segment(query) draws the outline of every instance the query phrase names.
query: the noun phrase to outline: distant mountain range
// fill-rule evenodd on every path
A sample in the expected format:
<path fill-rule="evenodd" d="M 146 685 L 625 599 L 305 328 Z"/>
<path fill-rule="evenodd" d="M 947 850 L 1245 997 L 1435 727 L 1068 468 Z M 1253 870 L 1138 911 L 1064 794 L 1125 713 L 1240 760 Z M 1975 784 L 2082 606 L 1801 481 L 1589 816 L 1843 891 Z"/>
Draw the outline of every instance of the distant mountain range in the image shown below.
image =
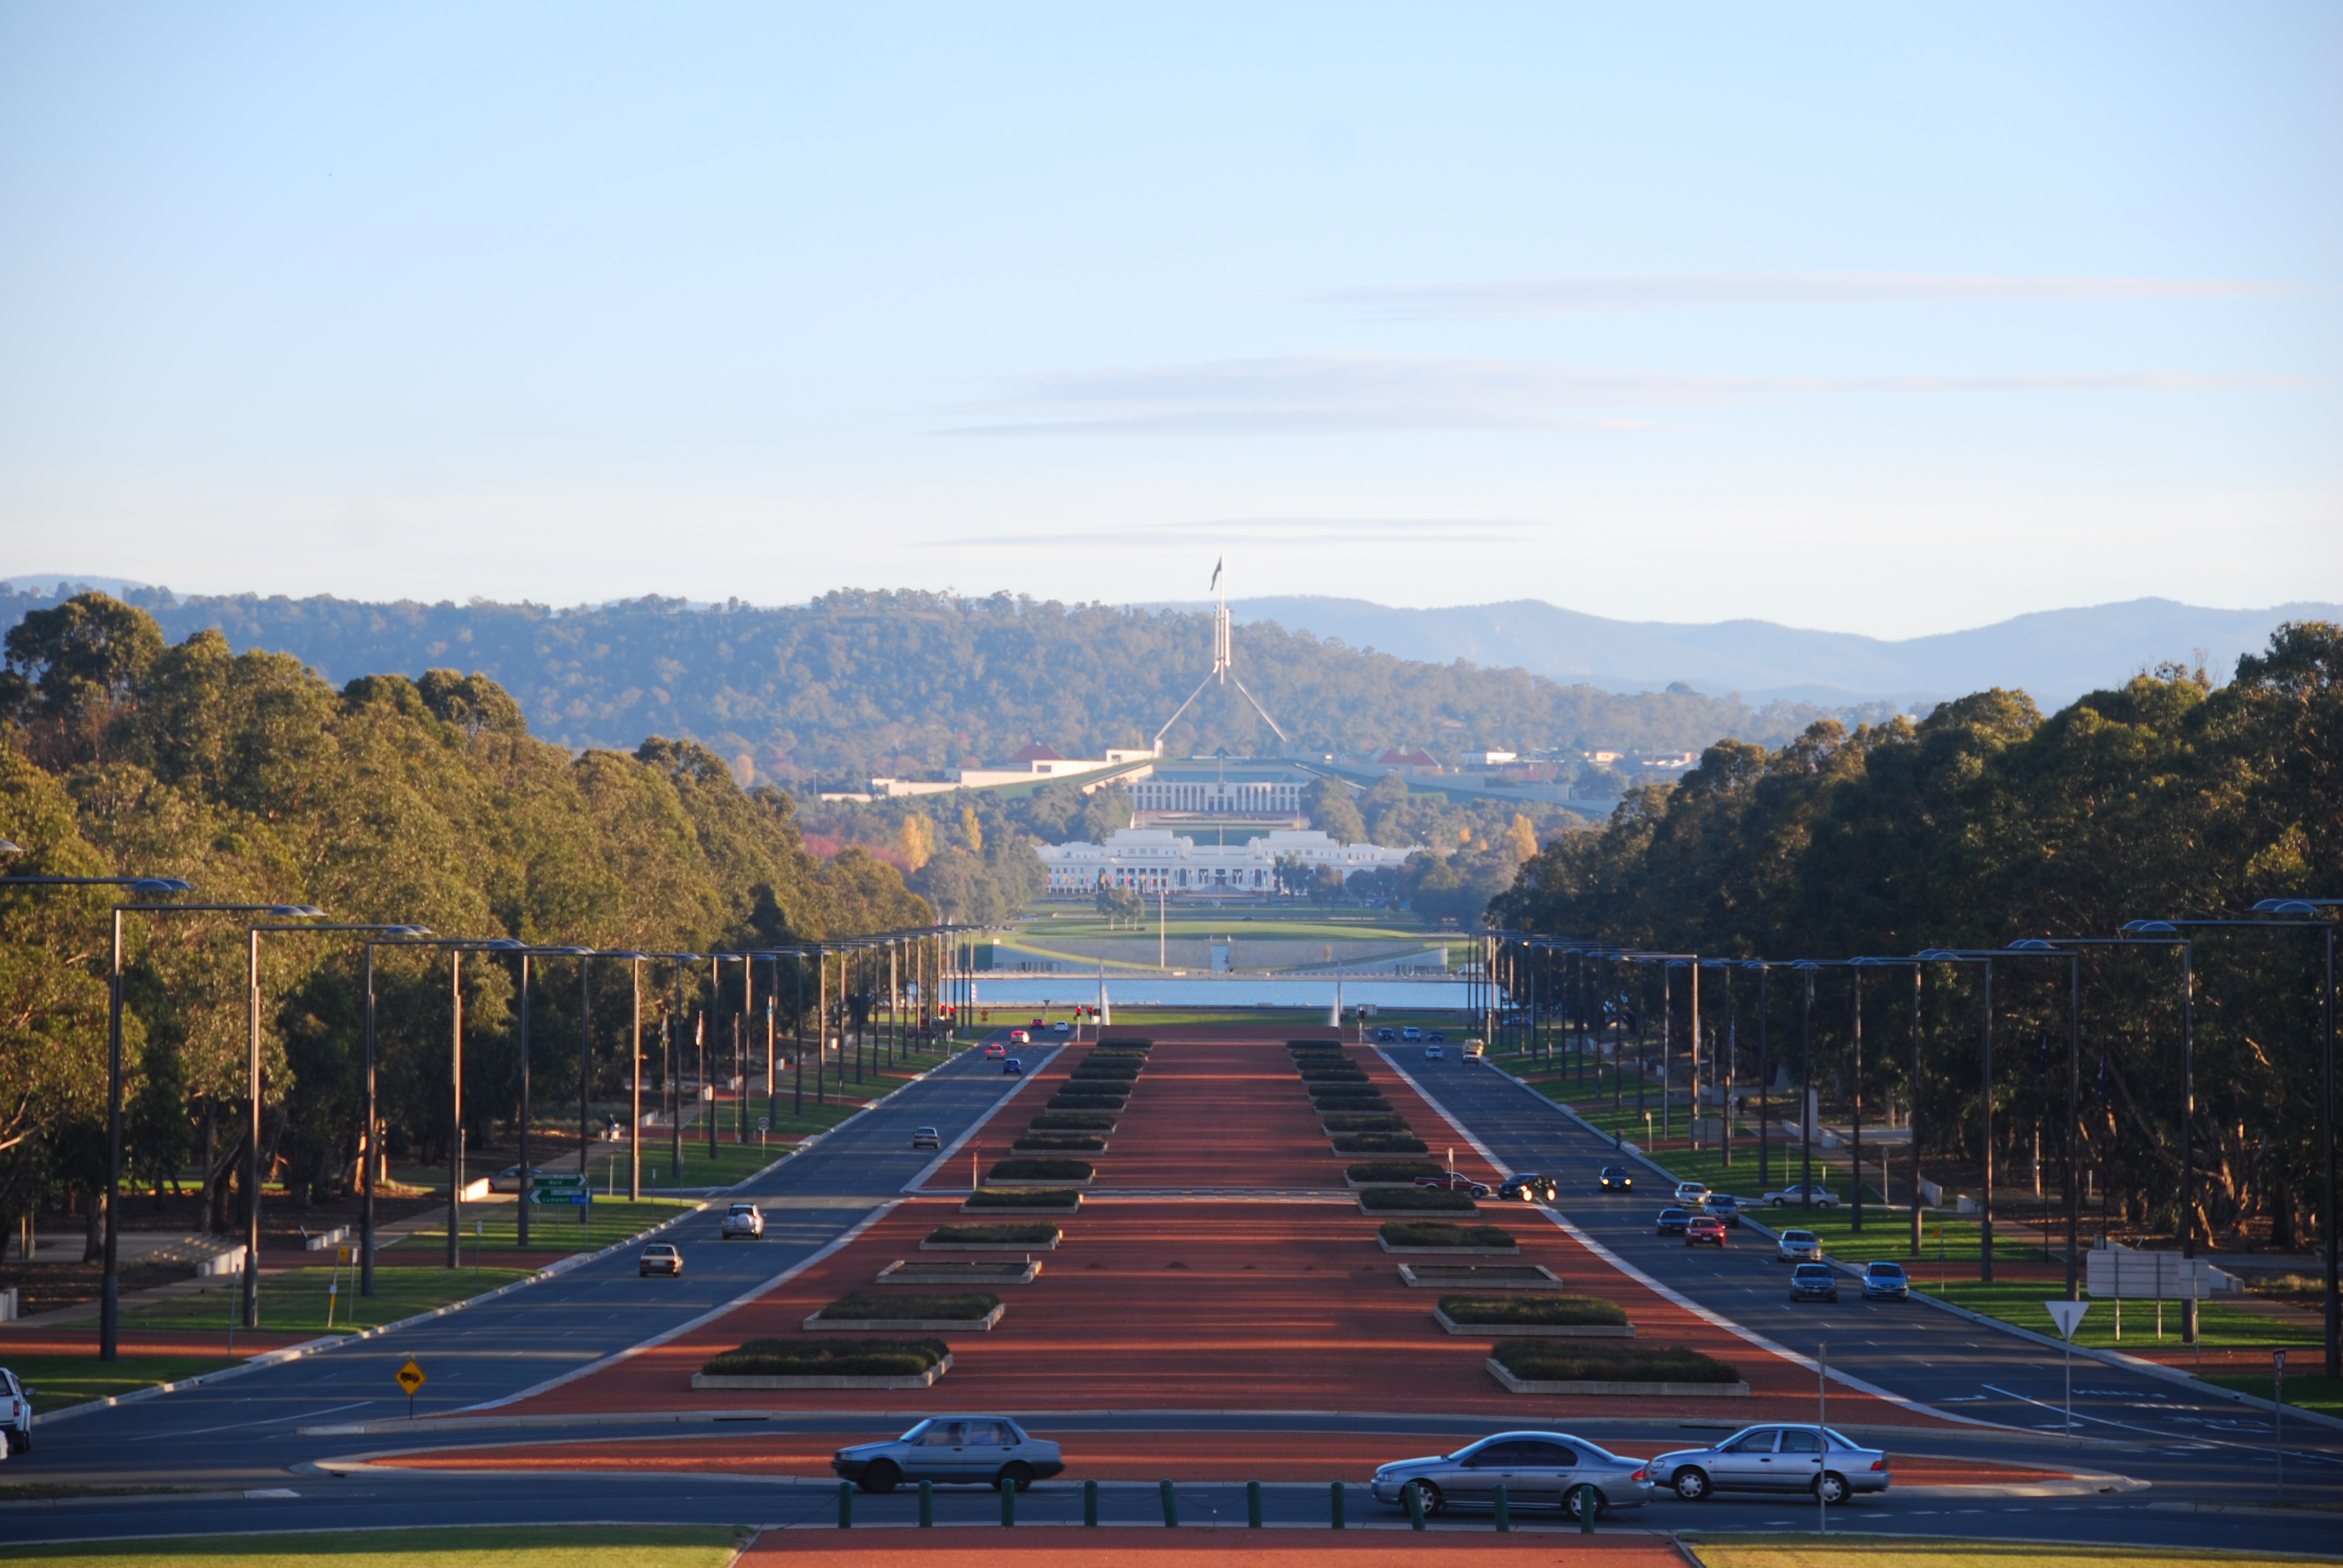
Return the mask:
<path fill-rule="evenodd" d="M 1239 620 L 1269 622 L 1419 660 L 1520 668 L 1566 683 L 1582 681 L 1612 691 L 1659 690 L 1676 681 L 1712 694 L 1735 692 L 1755 704 L 1776 699 L 1828 705 L 1887 699 L 1904 705 L 1947 699 L 1993 686 L 2024 689 L 2047 709 L 2166 660 L 2195 662 L 2200 651 L 2216 681 L 2227 679 L 2239 654 L 2261 650 L 2277 625 L 2294 619 L 2343 620 L 2343 604 L 2302 602 L 2259 609 L 2218 609 L 2154 598 L 2029 614 L 1969 630 L 1896 640 L 1792 628 L 1756 619 L 1693 624 L 1613 620 L 1532 599 L 1431 609 L 1392 608 L 1359 599 L 1298 596 L 1249 598 L 1231 607 Z"/>

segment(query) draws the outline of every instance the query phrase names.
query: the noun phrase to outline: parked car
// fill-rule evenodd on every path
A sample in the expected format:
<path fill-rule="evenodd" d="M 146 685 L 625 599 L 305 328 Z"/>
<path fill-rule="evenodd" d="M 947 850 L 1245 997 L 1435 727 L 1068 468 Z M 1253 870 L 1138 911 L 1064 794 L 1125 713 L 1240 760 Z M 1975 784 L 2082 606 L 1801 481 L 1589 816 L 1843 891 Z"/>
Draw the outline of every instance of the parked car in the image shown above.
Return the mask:
<path fill-rule="evenodd" d="M 489 1178 L 489 1190 L 493 1192 L 508 1192 L 519 1193 L 525 1191 L 527 1186 L 522 1178 L 521 1167 L 517 1164 L 498 1171 Z M 532 1181 L 548 1173 L 542 1167 L 531 1167 L 528 1173 Z"/>
<path fill-rule="evenodd" d="M 910 1145 L 912 1149 L 940 1149 L 941 1143 L 939 1128 L 930 1126 L 922 1126 L 915 1129 L 911 1136 Z"/>
<path fill-rule="evenodd" d="M 1379 1503 L 1403 1507 L 1406 1485 L 1416 1483 L 1425 1513 L 1436 1514 L 1453 1507 L 1491 1507 L 1497 1485 L 1505 1486 L 1509 1508 L 1556 1509 L 1574 1519 L 1580 1517 L 1586 1487 L 1593 1489 L 1596 1513 L 1642 1505 L 1653 1495 L 1652 1472 L 1643 1460 L 1617 1455 L 1583 1438 L 1557 1432 L 1524 1431 L 1496 1433 L 1446 1455 L 1433 1455 L 1386 1463 L 1373 1473 L 1370 1490 Z"/>
<path fill-rule="evenodd" d="M 1415 1178 L 1413 1185 L 1418 1188 L 1432 1190 L 1448 1190 L 1466 1191 L 1476 1199 L 1490 1196 L 1491 1188 L 1463 1173 L 1451 1171 L 1435 1176 L 1425 1176 Z"/>
<path fill-rule="evenodd" d="M 1633 1174 L 1627 1168 L 1621 1166 L 1607 1166 L 1601 1169 L 1600 1186 L 1603 1191 L 1633 1191 Z"/>
<path fill-rule="evenodd" d="M 765 1232 L 765 1220 L 759 1209 L 754 1203 L 736 1202 L 729 1206 L 721 1221 L 721 1238 L 727 1240 L 741 1237 L 747 1239 L 762 1240 Z"/>
<path fill-rule="evenodd" d="M 1021 1045 L 1032 1043 L 1030 1030 L 1026 1029 L 1013 1029 L 1009 1031 L 1009 1042 Z"/>
<path fill-rule="evenodd" d="M 835 1474 L 867 1492 L 884 1494 L 901 1483 L 969 1484 L 1025 1492 L 1034 1481 L 1056 1476 L 1065 1469 L 1059 1443 L 1031 1437 L 1016 1421 L 1001 1415 L 924 1419 L 895 1440 L 851 1446 L 837 1451 L 830 1464 Z"/>
<path fill-rule="evenodd" d="M 1862 1280 L 1862 1293 L 1865 1300 L 1881 1299 L 1906 1300 L 1909 1295 L 1909 1280 L 1901 1264 L 1881 1259 L 1866 1265 Z"/>
<path fill-rule="evenodd" d="M 1886 1453 L 1855 1444 L 1835 1430 L 1812 1426 L 1758 1426 L 1746 1428 L 1709 1447 L 1670 1452 L 1653 1460 L 1649 1467 L 1654 1481 L 1684 1501 L 1698 1502 L 1722 1491 L 1821 1493 L 1825 1503 L 1837 1503 L 1854 1493 L 1877 1493 L 1888 1491 L 1892 1476 Z"/>
<path fill-rule="evenodd" d="M 1838 1299 L 1837 1272 L 1825 1263 L 1800 1263 L 1795 1267 L 1791 1278 L 1789 1298 L 1793 1302 L 1817 1299 L 1835 1303 Z"/>
<path fill-rule="evenodd" d="M 1780 1232 L 1777 1243 L 1777 1261 L 1787 1262 L 1821 1262 L 1824 1257 L 1822 1243 L 1814 1231 L 1799 1229 L 1787 1229 Z"/>
<path fill-rule="evenodd" d="M 1002 1070 L 1004 1075 L 1021 1076 L 1023 1071 L 1021 1059 L 1011 1056 L 1003 1058 L 1002 1062 Z"/>
<path fill-rule="evenodd" d="M 1552 1179 L 1534 1172 L 1517 1172 L 1500 1182 L 1496 1194 L 1503 1201 L 1530 1202 L 1554 1202 L 1558 1198 L 1558 1184 Z"/>
<path fill-rule="evenodd" d="M 5 1434 L 5 1452 L 11 1455 L 30 1452 L 32 1445 L 30 1428 L 32 1422 L 34 1388 L 19 1382 L 13 1371 L 0 1367 L 0 1434 Z"/>
<path fill-rule="evenodd" d="M 1424 1037 L 1426 1042 L 1444 1042 L 1447 1038 L 1443 1031 L 1434 1030 L 1427 1032 Z"/>
<path fill-rule="evenodd" d="M 1694 1215 L 1685 1228 L 1686 1245 L 1713 1244 L 1721 1249 L 1726 1245 L 1726 1229 L 1723 1221 L 1705 1213 Z"/>
<path fill-rule="evenodd" d="M 1424 1047 L 1423 1054 L 1425 1060 L 1444 1060 L 1444 1047 L 1439 1043 L 1430 1043 Z"/>
<path fill-rule="evenodd" d="M 1688 1208 L 1699 1208 L 1704 1207 L 1711 1191 L 1705 1184 L 1698 1181 L 1684 1181 L 1677 1184 L 1674 1192 L 1674 1201 Z"/>
<path fill-rule="evenodd" d="M 648 1277 L 657 1272 L 678 1277 L 683 1271 L 683 1260 L 679 1249 L 672 1244 L 654 1242 L 645 1246 L 639 1255 L 639 1277 Z"/>
<path fill-rule="evenodd" d="M 1740 1200 L 1730 1194 L 1711 1193 L 1705 1204 L 1706 1211 L 1720 1219 L 1729 1227 L 1738 1228 L 1742 1221 L 1742 1207 Z"/>
<path fill-rule="evenodd" d="M 1776 1191 L 1765 1193 L 1764 1203 L 1773 1207 L 1794 1206 L 1835 1207 L 1838 1202 L 1837 1197 L 1819 1183 L 1809 1186 L 1794 1186 Z"/>
<path fill-rule="evenodd" d="M 1656 1222 L 1656 1233 L 1660 1235 L 1685 1235 L 1692 1218 L 1690 1211 L 1679 1206 L 1671 1205 L 1660 1211 Z"/>

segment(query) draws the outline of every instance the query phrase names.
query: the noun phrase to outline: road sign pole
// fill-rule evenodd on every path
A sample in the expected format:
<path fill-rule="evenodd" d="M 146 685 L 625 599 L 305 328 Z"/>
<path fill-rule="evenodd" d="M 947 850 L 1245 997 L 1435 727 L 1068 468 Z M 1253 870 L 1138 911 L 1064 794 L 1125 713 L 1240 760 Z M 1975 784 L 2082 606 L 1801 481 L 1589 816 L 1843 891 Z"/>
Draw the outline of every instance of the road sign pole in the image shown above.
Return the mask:
<path fill-rule="evenodd" d="M 2283 1404 L 2283 1381 L 2287 1360 L 2286 1350 L 2273 1350 L 2274 1399 L 2273 1403 L 2274 1434 L 2276 1440 L 2278 1492 L 2279 1501 L 2283 1503 L 2284 1492 Z"/>
<path fill-rule="evenodd" d="M 2089 1303 L 2079 1301 L 2055 1300 L 2045 1302 L 2046 1309 L 2061 1334 L 2064 1346 L 2065 1372 L 2065 1434 L 2070 1442 L 2073 1437 L 2072 1388 L 2071 1380 L 2071 1343 L 2073 1335 L 2087 1311 Z"/>

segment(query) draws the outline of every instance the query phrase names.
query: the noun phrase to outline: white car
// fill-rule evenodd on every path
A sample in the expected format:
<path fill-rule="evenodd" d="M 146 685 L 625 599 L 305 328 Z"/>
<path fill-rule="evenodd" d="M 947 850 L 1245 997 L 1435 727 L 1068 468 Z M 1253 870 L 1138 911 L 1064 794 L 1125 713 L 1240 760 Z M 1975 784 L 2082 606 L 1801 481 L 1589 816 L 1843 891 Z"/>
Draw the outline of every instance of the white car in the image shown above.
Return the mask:
<path fill-rule="evenodd" d="M 1413 1042 L 1420 1040 L 1423 1038 L 1421 1030 L 1415 1027 L 1406 1027 L 1402 1030 L 1402 1038 L 1403 1041 Z"/>
<path fill-rule="evenodd" d="M 1068 1020 L 1058 1020 L 1051 1026 L 1051 1031 L 1058 1035 L 1071 1035 L 1073 1026 Z"/>
<path fill-rule="evenodd" d="M 30 1432 L 33 1411 L 33 1389 L 18 1382 L 13 1372 L 0 1367 L 0 1434 L 5 1434 L 5 1444 L 0 1446 L 0 1457 L 30 1452 L 32 1446 Z"/>
<path fill-rule="evenodd" d="M 1423 1057 L 1427 1060 L 1444 1060 L 1444 1047 L 1438 1043 L 1425 1045 Z"/>
<path fill-rule="evenodd" d="M 1779 1191 L 1766 1192 L 1763 1198 L 1766 1205 L 1777 1207 L 1794 1206 L 1835 1207 L 1839 1203 L 1837 1197 L 1820 1183 L 1810 1186 L 1794 1186 Z"/>
<path fill-rule="evenodd" d="M 1819 1238 L 1811 1230 L 1787 1229 L 1781 1232 L 1777 1246 L 1777 1261 L 1791 1263 L 1824 1261 L 1824 1249 Z"/>
<path fill-rule="evenodd" d="M 754 1203 L 738 1202 L 731 1204 L 721 1221 L 721 1237 L 726 1240 L 739 1238 L 760 1240 L 764 1237 L 765 1221 L 760 1210 Z"/>
<path fill-rule="evenodd" d="M 1674 1191 L 1674 1200 L 1677 1204 L 1689 1208 L 1704 1208 L 1712 1191 L 1704 1183 L 1696 1181 L 1685 1181 L 1678 1183 Z"/>
<path fill-rule="evenodd" d="M 866 1492 L 885 1494 L 906 1482 L 979 1485 L 1001 1490 L 1025 1491 L 1036 1481 L 1056 1476 L 1065 1469 L 1059 1443 L 1032 1437 L 1016 1422 L 1004 1416 L 925 1419 L 891 1442 L 859 1444 L 836 1451 L 831 1464 L 834 1473 Z"/>
<path fill-rule="evenodd" d="M 941 1142 L 939 1130 L 931 1125 L 915 1128 L 911 1137 L 910 1147 L 915 1150 L 925 1148 L 940 1150 Z"/>

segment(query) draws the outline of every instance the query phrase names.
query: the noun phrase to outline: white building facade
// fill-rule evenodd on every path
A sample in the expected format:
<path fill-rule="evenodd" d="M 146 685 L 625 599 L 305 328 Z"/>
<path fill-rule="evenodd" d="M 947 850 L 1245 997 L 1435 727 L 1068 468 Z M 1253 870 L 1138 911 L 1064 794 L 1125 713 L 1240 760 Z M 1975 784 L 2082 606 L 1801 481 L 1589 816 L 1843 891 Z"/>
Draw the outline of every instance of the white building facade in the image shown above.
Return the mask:
<path fill-rule="evenodd" d="M 1171 894 L 1222 891 L 1268 893 L 1275 890 L 1275 865 L 1289 858 L 1309 867 L 1332 866 L 1347 877 L 1360 871 L 1403 865 L 1412 850 L 1366 844 L 1342 844 L 1316 829 L 1278 829 L 1229 845 L 1199 844 L 1192 839 L 1163 829 L 1125 828 L 1111 834 L 1104 845 L 1078 841 L 1035 847 L 1048 871 L 1048 888 L 1051 893 L 1086 894 L 1102 884 Z"/>

